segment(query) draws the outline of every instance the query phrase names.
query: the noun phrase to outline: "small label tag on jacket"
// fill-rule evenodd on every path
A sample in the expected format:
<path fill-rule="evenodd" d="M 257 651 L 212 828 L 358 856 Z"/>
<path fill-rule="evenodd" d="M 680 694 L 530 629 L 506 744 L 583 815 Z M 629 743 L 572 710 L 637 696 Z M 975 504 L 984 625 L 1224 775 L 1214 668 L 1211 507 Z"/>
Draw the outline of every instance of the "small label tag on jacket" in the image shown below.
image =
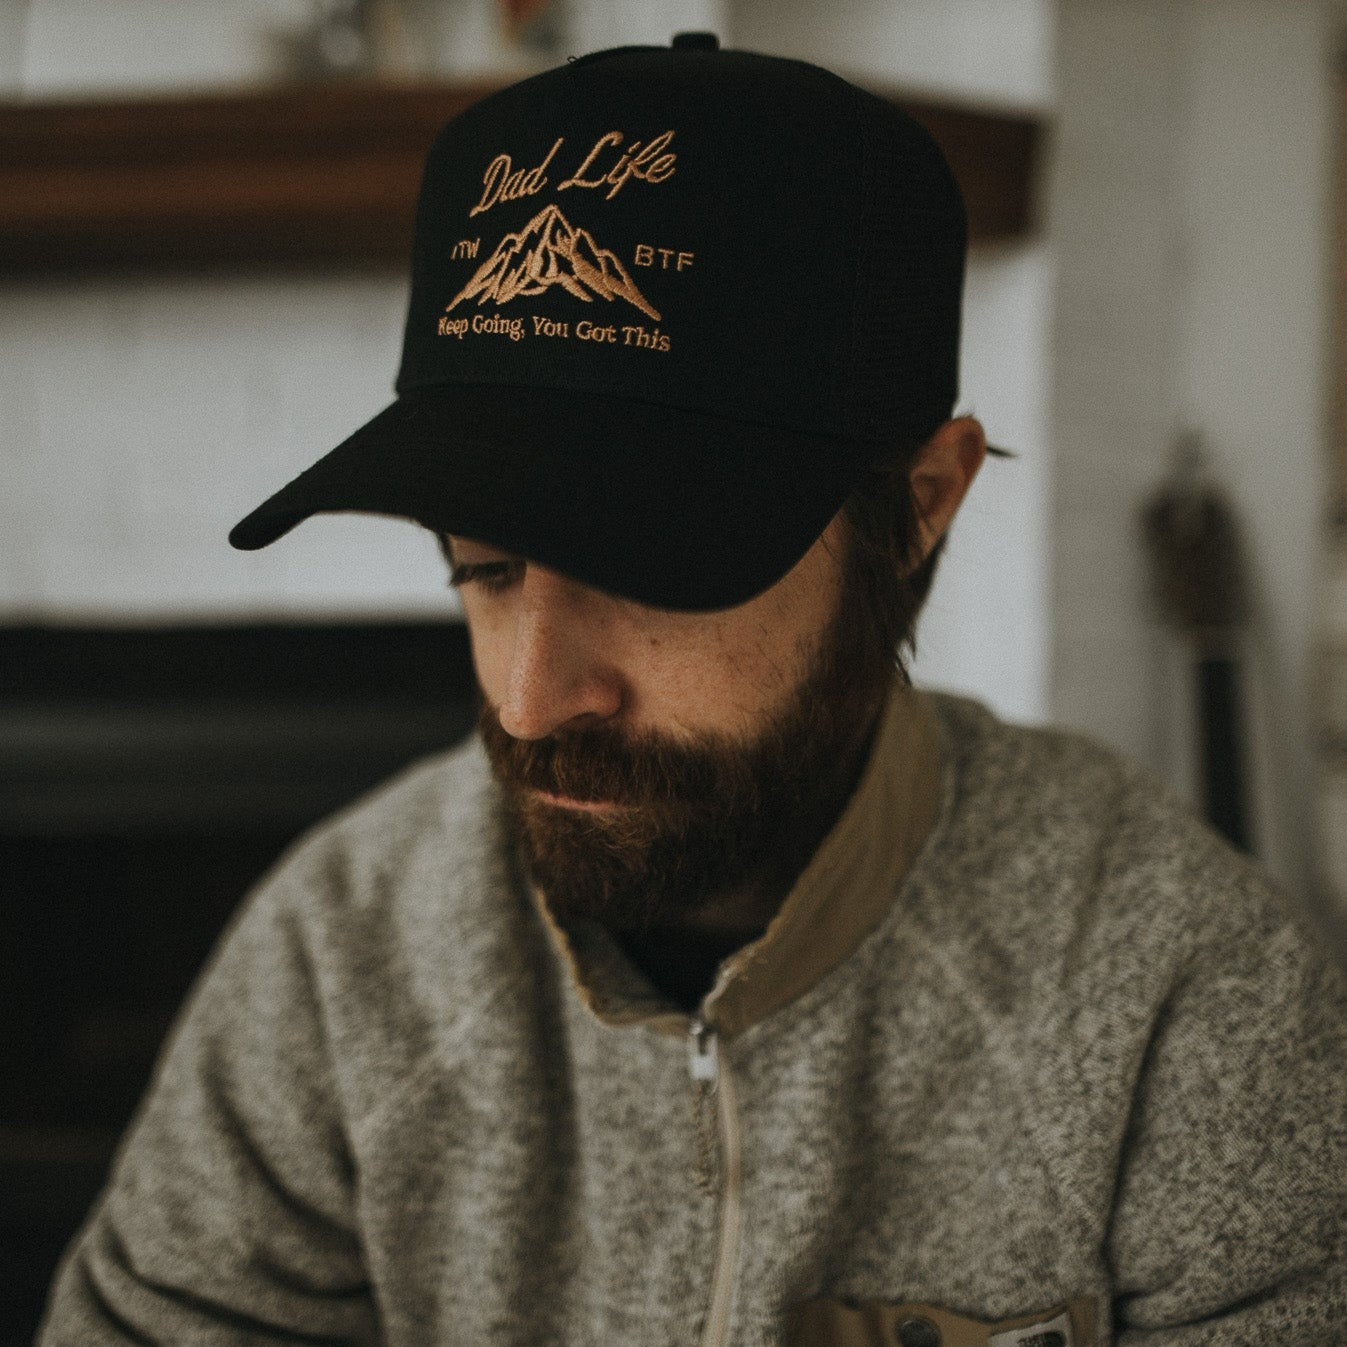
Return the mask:
<path fill-rule="evenodd" d="M 988 1347 L 1075 1347 L 1070 1318 L 1066 1312 L 1051 1321 L 995 1334 L 988 1339 Z"/>

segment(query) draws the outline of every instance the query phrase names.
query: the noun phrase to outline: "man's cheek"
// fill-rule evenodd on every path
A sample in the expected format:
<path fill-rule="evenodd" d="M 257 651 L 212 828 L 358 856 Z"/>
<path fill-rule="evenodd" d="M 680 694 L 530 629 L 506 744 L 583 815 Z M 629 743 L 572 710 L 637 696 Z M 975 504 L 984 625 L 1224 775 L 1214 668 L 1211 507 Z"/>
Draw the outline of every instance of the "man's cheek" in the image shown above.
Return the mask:
<path fill-rule="evenodd" d="M 507 685 L 509 667 L 506 646 L 498 634 L 491 631 L 480 620 L 474 620 L 465 601 L 465 606 L 472 658 L 479 689 L 492 708 L 498 710 Z"/>

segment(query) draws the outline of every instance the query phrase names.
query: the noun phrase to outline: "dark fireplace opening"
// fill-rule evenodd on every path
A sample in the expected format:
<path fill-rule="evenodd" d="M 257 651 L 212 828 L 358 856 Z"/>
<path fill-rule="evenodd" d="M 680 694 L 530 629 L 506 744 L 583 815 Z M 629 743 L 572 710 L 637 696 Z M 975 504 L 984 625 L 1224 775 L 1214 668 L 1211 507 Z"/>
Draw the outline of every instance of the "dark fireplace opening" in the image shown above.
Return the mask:
<path fill-rule="evenodd" d="M 450 747 L 473 727 L 477 707 L 467 637 L 461 623 L 267 624 L 121 629 L 0 627 L 0 968 L 7 1004 L 0 1053 L 0 1255 L 9 1294 L 0 1298 L 0 1347 L 30 1343 L 56 1261 L 97 1196 L 119 1137 L 144 1090 L 165 1032 L 225 922 L 241 899 L 298 833 L 417 758 Z"/>

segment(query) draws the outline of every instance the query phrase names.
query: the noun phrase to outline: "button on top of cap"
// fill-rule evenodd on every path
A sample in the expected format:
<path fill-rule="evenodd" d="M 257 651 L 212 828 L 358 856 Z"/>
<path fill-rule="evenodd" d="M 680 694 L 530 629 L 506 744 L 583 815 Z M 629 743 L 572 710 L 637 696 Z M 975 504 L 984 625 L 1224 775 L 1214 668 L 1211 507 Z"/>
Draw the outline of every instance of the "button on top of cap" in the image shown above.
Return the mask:
<path fill-rule="evenodd" d="M 719 41 L 716 33 L 700 31 L 678 33 L 673 37 L 671 45 L 673 49 L 686 50 L 716 50 L 719 46 Z"/>

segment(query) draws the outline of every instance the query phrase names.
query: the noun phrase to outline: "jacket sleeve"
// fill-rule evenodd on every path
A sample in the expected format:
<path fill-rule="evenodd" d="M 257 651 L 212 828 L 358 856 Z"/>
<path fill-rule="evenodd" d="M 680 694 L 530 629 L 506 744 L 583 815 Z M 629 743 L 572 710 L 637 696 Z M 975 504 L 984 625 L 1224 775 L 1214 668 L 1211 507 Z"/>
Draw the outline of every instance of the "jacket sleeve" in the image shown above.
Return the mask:
<path fill-rule="evenodd" d="M 1287 917 L 1274 894 L 1233 893 L 1227 930 L 1198 944 L 1155 1026 L 1141 1072 L 1124 1147 L 1108 1252 L 1114 1273 L 1116 1342 L 1122 1347 L 1317 1347 L 1347 1341 L 1347 990 L 1340 970 L 1318 952 L 1310 935 Z"/>
<path fill-rule="evenodd" d="M 312 968 L 295 915 L 286 909 L 284 872 L 247 903 L 210 961 L 168 1040 L 148 1093 L 120 1148 L 108 1185 L 61 1263 L 38 1338 L 39 1347 L 99 1347 L 103 1344 L 377 1343 L 377 1326 L 356 1225 L 353 1177 Z"/>

